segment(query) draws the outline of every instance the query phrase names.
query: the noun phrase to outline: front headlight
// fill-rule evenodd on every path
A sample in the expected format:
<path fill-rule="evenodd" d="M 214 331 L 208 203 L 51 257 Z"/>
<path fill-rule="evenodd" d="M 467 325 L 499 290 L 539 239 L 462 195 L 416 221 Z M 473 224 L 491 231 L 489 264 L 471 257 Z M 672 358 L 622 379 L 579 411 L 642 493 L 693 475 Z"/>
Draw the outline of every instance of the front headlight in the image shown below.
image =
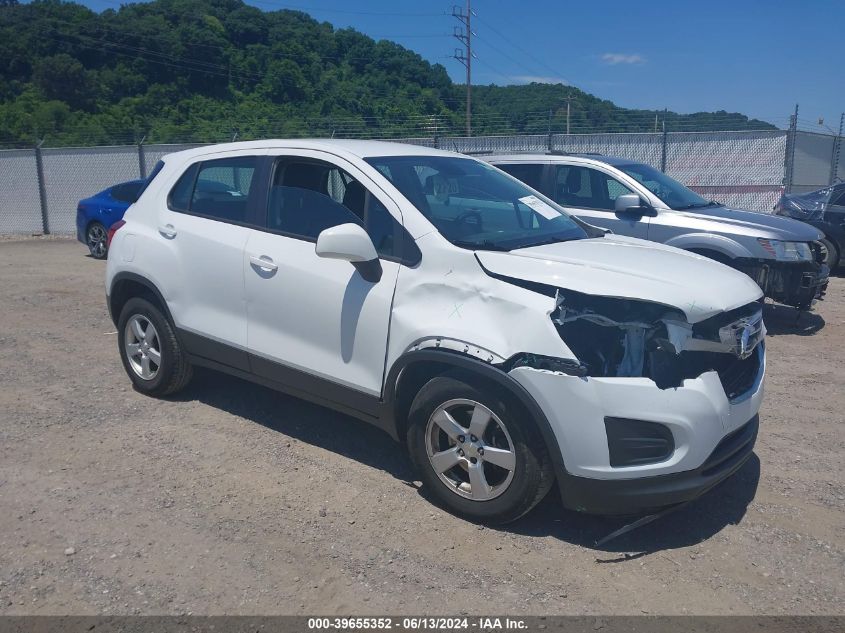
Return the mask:
<path fill-rule="evenodd" d="M 778 261 L 812 261 L 812 251 L 809 243 L 799 242 L 792 242 L 777 240 L 771 240 L 763 238 L 758 238 L 758 241 L 763 248 Z"/>

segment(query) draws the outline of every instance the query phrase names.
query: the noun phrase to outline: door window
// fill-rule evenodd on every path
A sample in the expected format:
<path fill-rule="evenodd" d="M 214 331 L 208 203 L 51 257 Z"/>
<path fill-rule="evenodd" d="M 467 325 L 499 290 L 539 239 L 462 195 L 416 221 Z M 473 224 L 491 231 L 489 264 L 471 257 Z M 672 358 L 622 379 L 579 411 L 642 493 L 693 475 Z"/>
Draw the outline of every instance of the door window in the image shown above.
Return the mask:
<path fill-rule="evenodd" d="M 222 221 L 242 224 L 247 222 L 248 204 L 254 176 L 258 161 L 257 157 L 237 157 L 202 162 L 191 166 L 179 180 L 171 191 L 168 200 L 168 204 L 171 210 L 184 212 Z"/>
<path fill-rule="evenodd" d="M 621 195 L 634 193 L 626 186 L 604 172 L 581 166 L 563 165 L 557 167 L 554 196 L 555 201 L 565 206 L 613 211 L 616 199 Z"/>
<path fill-rule="evenodd" d="M 542 191 L 542 177 L 544 165 L 538 164 L 503 164 L 495 166 L 516 178 L 535 190 Z"/>
<path fill-rule="evenodd" d="M 277 163 L 268 199 L 267 226 L 270 230 L 314 242 L 323 230 L 345 223 L 357 223 L 366 230 L 373 242 L 379 257 L 397 258 L 407 264 L 409 258 L 415 262 L 419 260 L 419 251 L 402 226 L 393 217 L 384 205 L 359 182 L 346 172 L 333 165 L 319 161 L 288 159 L 282 159 Z"/>

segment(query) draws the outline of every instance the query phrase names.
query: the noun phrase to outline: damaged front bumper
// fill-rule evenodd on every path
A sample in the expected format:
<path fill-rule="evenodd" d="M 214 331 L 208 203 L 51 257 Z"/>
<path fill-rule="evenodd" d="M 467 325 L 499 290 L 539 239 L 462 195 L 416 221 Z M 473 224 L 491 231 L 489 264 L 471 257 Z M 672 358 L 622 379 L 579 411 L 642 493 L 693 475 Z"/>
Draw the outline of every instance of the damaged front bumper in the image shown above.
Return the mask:
<path fill-rule="evenodd" d="M 828 286 L 830 269 L 827 265 L 812 261 L 798 262 L 790 262 L 761 259 L 742 258 L 735 260 L 735 267 L 749 276 L 759 285 L 765 296 L 777 302 L 803 310 L 811 308 L 816 301 L 823 299 Z"/>
<path fill-rule="evenodd" d="M 557 476 L 564 505 L 573 510 L 598 514 L 632 514 L 694 499 L 737 471 L 751 454 L 756 436 L 756 417 L 762 401 L 765 369 L 765 344 L 760 342 L 739 373 L 708 371 L 676 388 L 661 389 L 651 379 L 642 377 L 605 377 L 577 376 L 524 366 L 517 367 L 509 372 L 536 400 L 549 420 L 561 450 L 564 468 Z M 608 419 L 653 423 L 671 432 L 672 452 L 661 461 L 621 467 L 611 465 Z M 726 394 L 732 381 L 743 380 L 746 387 L 731 399 Z"/>

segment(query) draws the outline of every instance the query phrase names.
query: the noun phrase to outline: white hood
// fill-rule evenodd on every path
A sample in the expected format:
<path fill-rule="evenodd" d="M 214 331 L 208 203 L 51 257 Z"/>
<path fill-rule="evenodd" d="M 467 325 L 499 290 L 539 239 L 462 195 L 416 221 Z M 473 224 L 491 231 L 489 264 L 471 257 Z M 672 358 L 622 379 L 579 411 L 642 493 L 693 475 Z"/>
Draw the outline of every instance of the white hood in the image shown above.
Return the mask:
<path fill-rule="evenodd" d="M 746 275 L 707 258 L 653 242 L 610 234 L 604 237 L 564 242 L 515 250 L 510 252 L 478 251 L 476 256 L 485 268 L 495 274 L 572 290 L 590 295 L 645 300 L 677 308 L 685 313 L 689 322 L 694 323 L 758 300 L 762 295 L 760 288 Z"/>

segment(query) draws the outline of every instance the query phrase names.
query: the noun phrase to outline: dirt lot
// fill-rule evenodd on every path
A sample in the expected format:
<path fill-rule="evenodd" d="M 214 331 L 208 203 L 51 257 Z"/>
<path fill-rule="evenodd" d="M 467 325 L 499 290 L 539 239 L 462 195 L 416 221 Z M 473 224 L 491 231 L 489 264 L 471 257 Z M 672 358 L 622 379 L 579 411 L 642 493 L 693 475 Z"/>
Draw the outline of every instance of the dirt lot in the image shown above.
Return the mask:
<path fill-rule="evenodd" d="M 87 258 L 83 246 L 70 240 L 0 241 L 0 614 L 115 614 L 492 613 L 575 614 L 706 613 L 845 614 L 845 359 L 845 277 L 833 280 L 827 300 L 795 328 L 793 311 L 768 307 L 769 371 L 756 455 L 737 476 L 695 503 L 598 550 L 591 544 L 623 522 L 582 516 L 562 510 L 553 494 L 525 519 L 505 529 L 484 529 L 453 517 L 432 505 L 418 488 L 402 451 L 384 434 L 357 421 L 248 383 L 200 371 L 186 393 L 173 400 L 155 401 L 133 391 L 120 363 L 102 289 L 104 263 Z"/>

